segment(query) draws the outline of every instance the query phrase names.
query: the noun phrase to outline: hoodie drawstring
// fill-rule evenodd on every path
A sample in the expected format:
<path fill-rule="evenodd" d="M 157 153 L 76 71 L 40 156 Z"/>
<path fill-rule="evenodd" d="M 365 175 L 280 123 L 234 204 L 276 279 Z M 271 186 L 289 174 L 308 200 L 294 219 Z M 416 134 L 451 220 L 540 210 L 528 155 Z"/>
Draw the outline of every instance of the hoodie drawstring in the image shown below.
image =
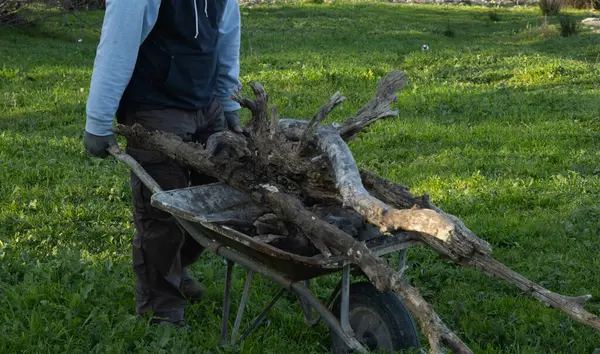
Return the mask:
<path fill-rule="evenodd" d="M 196 29 L 195 36 L 194 38 L 198 38 L 197 37 L 199 33 L 199 23 L 197 9 L 197 5 L 196 0 L 192 0 L 194 5 L 195 24 L 195 31 Z"/>
<path fill-rule="evenodd" d="M 199 24 L 198 13 L 197 4 L 196 0 L 192 0 L 194 5 L 195 25 L 195 37 L 193 38 L 197 38 L 199 33 Z M 208 18 L 208 13 L 207 8 L 208 0 L 204 0 L 204 12 L 206 17 Z"/>

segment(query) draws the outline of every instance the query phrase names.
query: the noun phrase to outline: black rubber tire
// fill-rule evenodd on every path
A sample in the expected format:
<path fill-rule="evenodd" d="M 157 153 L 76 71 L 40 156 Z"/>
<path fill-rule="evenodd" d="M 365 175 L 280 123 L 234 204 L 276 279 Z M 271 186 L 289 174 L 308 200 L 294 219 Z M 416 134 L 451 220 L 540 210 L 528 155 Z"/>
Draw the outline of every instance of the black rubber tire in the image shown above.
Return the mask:
<path fill-rule="evenodd" d="M 371 283 L 363 282 L 350 284 L 349 307 L 349 317 L 350 325 L 355 332 L 356 338 L 368 350 L 380 353 L 390 353 L 399 352 L 416 353 L 420 346 L 419 332 L 411 315 L 406 307 L 397 295 L 391 292 L 381 293 Z M 344 354 L 349 353 L 349 349 L 335 332 L 330 330 L 333 354 Z M 341 292 L 333 303 L 332 312 L 339 319 L 340 313 Z M 379 329 L 378 333 L 374 333 L 369 329 Z M 368 327 L 358 328 L 358 323 Z M 368 323 L 361 323 L 364 318 Z"/>

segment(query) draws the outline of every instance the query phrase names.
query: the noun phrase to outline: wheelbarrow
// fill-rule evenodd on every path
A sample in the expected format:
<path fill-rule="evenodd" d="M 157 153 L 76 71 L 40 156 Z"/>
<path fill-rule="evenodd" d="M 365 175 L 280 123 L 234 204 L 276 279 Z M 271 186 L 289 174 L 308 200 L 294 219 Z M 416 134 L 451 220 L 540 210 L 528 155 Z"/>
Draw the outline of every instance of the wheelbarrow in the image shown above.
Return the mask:
<path fill-rule="evenodd" d="M 380 292 L 368 281 L 353 282 L 351 278 L 364 275 L 358 268 L 353 266 L 348 257 L 344 255 L 326 257 L 321 254 L 311 257 L 290 253 L 260 241 L 235 229 L 235 225 L 246 225 L 267 212 L 262 206 L 257 204 L 246 194 L 221 183 L 217 183 L 165 191 L 152 178 L 135 159 L 115 146 L 108 149 L 111 155 L 128 166 L 152 192 L 151 205 L 172 215 L 193 238 L 205 248 L 224 258 L 227 263 L 220 342 L 221 346 L 239 344 L 259 326 L 286 291 L 291 292 L 298 299 L 306 324 L 314 327 L 322 321 L 329 327 L 333 353 L 380 351 L 420 350 L 419 334 L 411 315 L 401 300 L 393 292 Z M 263 310 L 241 334 L 240 328 L 255 272 L 282 286 Z M 366 241 L 367 247 L 378 256 L 399 252 L 398 270 L 402 273 L 406 263 L 407 249 L 420 243 L 411 232 L 397 232 L 391 236 L 385 235 Z M 231 335 L 229 336 L 230 316 L 231 282 L 234 263 L 244 267 L 247 271 L 244 287 Z M 319 277 L 339 273 L 341 278 L 326 301 L 320 299 L 310 290 L 310 281 Z"/>

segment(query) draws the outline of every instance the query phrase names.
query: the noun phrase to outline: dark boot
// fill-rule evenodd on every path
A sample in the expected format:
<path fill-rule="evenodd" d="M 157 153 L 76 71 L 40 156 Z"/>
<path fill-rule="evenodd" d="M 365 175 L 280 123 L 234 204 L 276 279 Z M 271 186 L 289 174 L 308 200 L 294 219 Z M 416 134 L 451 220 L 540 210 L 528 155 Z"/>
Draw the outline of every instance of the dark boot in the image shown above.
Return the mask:
<path fill-rule="evenodd" d="M 191 277 L 187 269 L 184 269 L 182 273 L 181 284 L 181 290 L 184 295 L 188 301 L 192 302 L 196 302 L 200 300 L 203 295 L 205 291 L 204 287 L 196 280 Z"/>

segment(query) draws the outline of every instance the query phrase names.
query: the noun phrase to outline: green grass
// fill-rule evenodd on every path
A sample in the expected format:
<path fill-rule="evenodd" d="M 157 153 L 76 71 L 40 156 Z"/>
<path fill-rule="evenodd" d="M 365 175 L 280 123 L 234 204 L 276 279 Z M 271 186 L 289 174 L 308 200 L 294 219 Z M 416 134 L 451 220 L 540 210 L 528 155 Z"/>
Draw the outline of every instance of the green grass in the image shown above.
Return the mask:
<path fill-rule="evenodd" d="M 600 231 L 600 130 L 600 46 L 597 35 L 584 30 L 574 37 L 561 37 L 554 18 L 547 30 L 540 29 L 542 18 L 538 8 L 492 9 L 480 7 L 401 6 L 388 4 L 340 3 L 243 7 L 242 81 L 248 94 L 248 81 L 261 81 L 283 117 L 309 118 L 337 89 L 349 99 L 328 119 L 337 122 L 353 114 L 372 94 L 379 78 L 395 68 L 406 71 L 410 83 L 398 96 L 399 118 L 379 122 L 350 145 L 360 165 L 411 187 L 414 193 L 428 192 L 436 204 L 461 218 L 465 224 L 494 247 L 494 256 L 517 271 L 555 291 L 569 295 L 591 294 L 600 298 Z M 127 169 L 112 160 L 88 159 L 81 145 L 86 100 L 98 34 L 75 23 L 60 23 L 24 32 L 0 28 L 0 301 L 0 353 L 91 352 L 220 352 L 218 341 L 225 268 L 222 260 L 208 253 L 192 270 L 207 284 L 206 301 L 189 307 L 186 316 L 195 331 L 179 335 L 166 328 L 149 326 L 134 315 L 134 280 L 130 262 L 130 242 L 133 236 Z M 455 266 L 424 247 L 409 251 L 408 278 L 429 300 L 446 323 L 461 336 L 476 353 L 592 353 L 600 344 L 600 334 L 506 285 L 476 271 Z M 241 346 L 226 351 L 250 353 L 319 353 L 329 349 L 328 328 L 304 326 L 299 305 L 289 297 L 276 306 L 266 323 Z M 248 316 L 257 315 L 278 287 L 259 278 L 251 295 Z M 319 295 L 326 298 L 336 279 L 326 278 L 316 282 Z M 244 275 L 239 268 L 234 276 L 234 308 L 238 302 Z M 102 13 L 86 14 L 90 23 L 101 21 Z M 598 315 L 598 301 L 586 307 Z M 428 44 L 432 50 L 423 52 L 420 45 Z M 571 11 L 580 20 L 586 13 Z"/>

